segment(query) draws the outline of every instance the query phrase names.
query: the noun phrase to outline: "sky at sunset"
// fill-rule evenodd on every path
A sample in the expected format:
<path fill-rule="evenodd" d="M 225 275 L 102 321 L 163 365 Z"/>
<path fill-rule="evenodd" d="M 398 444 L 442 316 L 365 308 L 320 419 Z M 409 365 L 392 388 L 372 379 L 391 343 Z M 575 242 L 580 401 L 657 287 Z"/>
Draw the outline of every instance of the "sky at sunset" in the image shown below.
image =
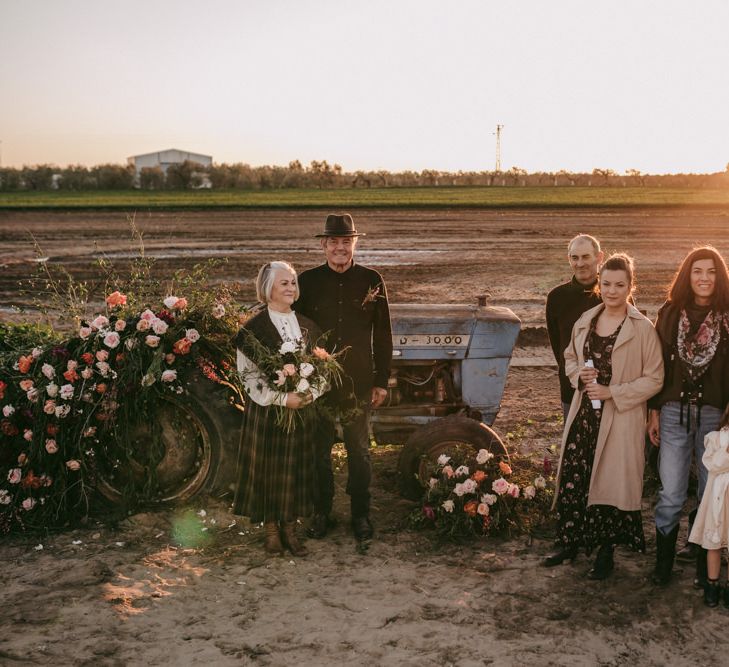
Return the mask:
<path fill-rule="evenodd" d="M 173 147 L 211 155 L 216 162 L 245 162 L 255 165 L 326 159 L 348 170 L 493 170 L 496 124 L 503 124 L 502 166 L 537 171 L 590 171 L 595 167 L 656 173 L 724 171 L 729 161 L 729 2 L 722 0 L 521 1 L 275 0 L 127 0 L 115 3 L 95 0 L 0 0 L 0 160 L 3 165 L 123 162 L 130 155 Z"/>

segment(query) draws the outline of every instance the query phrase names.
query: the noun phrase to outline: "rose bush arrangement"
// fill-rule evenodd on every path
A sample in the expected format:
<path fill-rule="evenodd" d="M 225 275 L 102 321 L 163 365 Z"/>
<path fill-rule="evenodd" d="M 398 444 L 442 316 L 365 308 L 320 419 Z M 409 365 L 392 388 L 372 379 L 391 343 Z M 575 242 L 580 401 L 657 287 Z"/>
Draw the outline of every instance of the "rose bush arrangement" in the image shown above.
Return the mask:
<path fill-rule="evenodd" d="M 186 377 L 197 367 L 211 380 L 225 385 L 240 396 L 241 385 L 235 369 L 231 340 L 243 316 L 224 285 L 212 290 L 200 290 L 201 274 L 198 269 L 188 281 L 176 276 L 190 291 L 186 297 L 168 296 L 156 299 L 118 287 L 105 297 L 106 312 L 78 319 L 72 335 L 49 343 L 44 339 L 29 349 L 17 350 L 17 343 L 27 343 L 32 336 L 2 337 L 11 327 L 0 329 L 0 533 L 23 527 L 46 528 L 60 526 L 86 517 L 91 506 L 94 486 L 105 465 L 128 466 L 131 453 L 128 447 L 128 432 L 139 419 L 151 419 L 158 402 L 168 396 L 180 396 L 186 392 Z M 149 457 L 148 476 L 140 485 L 122 489 L 129 505 L 154 496 L 153 461 L 159 459 L 156 441 L 147 443 Z"/>
<path fill-rule="evenodd" d="M 439 538 L 458 541 L 481 535 L 502 535 L 515 531 L 529 531 L 547 521 L 553 495 L 552 484 L 547 470 L 527 458 L 513 456 L 509 462 L 482 448 L 477 452 L 441 454 L 425 480 L 425 491 L 419 506 L 410 516 L 411 526 L 435 530 Z"/>

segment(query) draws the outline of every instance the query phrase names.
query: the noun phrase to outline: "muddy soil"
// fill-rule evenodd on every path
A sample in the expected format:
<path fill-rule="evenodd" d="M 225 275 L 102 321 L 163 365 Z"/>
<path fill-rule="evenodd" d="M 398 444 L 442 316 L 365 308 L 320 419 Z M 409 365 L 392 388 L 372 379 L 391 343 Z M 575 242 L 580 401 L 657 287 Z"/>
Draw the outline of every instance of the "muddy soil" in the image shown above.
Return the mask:
<path fill-rule="evenodd" d="M 197 499 L 192 505 L 139 514 L 114 524 L 92 521 L 89 526 L 57 534 L 4 537 L 0 546 L 3 611 L 0 623 L 0 664 L 151 665 L 459 665 L 657 665 L 721 664 L 725 657 L 727 610 L 708 610 L 692 586 L 691 566 L 677 567 L 674 584 L 662 590 L 651 585 L 649 577 L 654 550 L 651 495 L 644 499 L 644 523 L 649 552 L 645 555 L 618 552 L 615 575 L 603 583 L 586 580 L 587 558 L 546 571 L 538 565 L 552 545 L 548 528 L 537 535 L 438 547 L 427 534 L 407 529 L 406 517 L 415 505 L 398 496 L 395 470 L 399 447 L 383 444 L 374 449 L 373 513 L 377 534 L 367 554 L 357 553 L 348 524 L 345 457 L 337 450 L 336 527 L 325 541 L 308 540 L 309 557 L 264 557 L 261 530 L 232 515 L 226 499 Z M 368 234 L 360 246 L 362 261 L 381 268 L 395 301 L 468 302 L 488 290 L 497 304 L 511 306 L 527 324 L 541 326 L 545 291 L 566 278 L 565 240 L 580 231 L 597 234 L 609 250 L 626 249 L 637 257 L 642 304 L 651 312 L 682 255 L 695 242 L 713 242 L 725 253 L 729 248 L 723 232 L 729 211 L 685 212 L 364 212 L 356 215 L 357 224 Z M 192 262 L 200 250 L 238 250 L 219 277 L 244 280 L 243 298 L 253 298 L 249 283 L 259 263 L 281 256 L 303 268 L 321 261 L 312 236 L 321 228 L 322 213 L 310 212 L 137 215 L 148 251 L 158 253 L 164 271 Z M 117 214 L 1 214 L 2 306 L 18 303 L 16 284 L 33 266 L 26 233 L 31 228 L 46 253 L 82 276 L 97 243 L 107 254 L 130 249 L 124 220 Z M 515 353 L 496 428 L 512 451 L 552 457 L 562 426 L 556 371 L 539 334 L 528 334 Z"/>

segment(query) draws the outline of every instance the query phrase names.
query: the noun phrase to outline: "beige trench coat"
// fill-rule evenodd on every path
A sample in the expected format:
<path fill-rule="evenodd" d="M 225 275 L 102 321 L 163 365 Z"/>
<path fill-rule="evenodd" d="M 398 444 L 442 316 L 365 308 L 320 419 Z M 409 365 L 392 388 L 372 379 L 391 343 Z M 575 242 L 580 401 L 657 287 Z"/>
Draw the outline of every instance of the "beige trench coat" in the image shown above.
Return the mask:
<path fill-rule="evenodd" d="M 644 450 L 647 410 L 646 401 L 662 389 L 664 373 L 660 340 L 651 322 L 633 306 L 628 303 L 628 313 L 616 340 L 612 354 L 612 375 L 610 383 L 612 398 L 605 401 L 597 441 L 587 501 L 588 505 L 601 504 L 614 506 L 623 511 L 635 511 L 641 508 L 642 485 L 645 459 Z M 563 435 L 557 479 L 557 489 L 564 459 L 567 435 L 581 403 L 583 394 L 579 389 L 579 371 L 584 365 L 584 347 L 592 319 L 605 307 L 601 304 L 583 313 L 574 326 L 570 343 L 565 351 L 565 372 L 575 390 Z"/>

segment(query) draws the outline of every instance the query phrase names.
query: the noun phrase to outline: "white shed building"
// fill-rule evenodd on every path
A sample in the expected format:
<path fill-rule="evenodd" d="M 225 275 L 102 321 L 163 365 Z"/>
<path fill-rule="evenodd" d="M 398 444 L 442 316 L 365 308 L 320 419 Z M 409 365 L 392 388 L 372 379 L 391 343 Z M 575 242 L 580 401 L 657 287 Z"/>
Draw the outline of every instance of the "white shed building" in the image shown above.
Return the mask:
<path fill-rule="evenodd" d="M 194 162 L 206 166 L 212 165 L 212 156 L 183 151 L 178 149 L 169 149 L 165 150 L 128 157 L 128 163 L 134 166 L 138 177 L 142 168 L 149 167 L 160 167 L 165 174 L 169 166 L 173 164 L 180 164 L 186 161 Z"/>

